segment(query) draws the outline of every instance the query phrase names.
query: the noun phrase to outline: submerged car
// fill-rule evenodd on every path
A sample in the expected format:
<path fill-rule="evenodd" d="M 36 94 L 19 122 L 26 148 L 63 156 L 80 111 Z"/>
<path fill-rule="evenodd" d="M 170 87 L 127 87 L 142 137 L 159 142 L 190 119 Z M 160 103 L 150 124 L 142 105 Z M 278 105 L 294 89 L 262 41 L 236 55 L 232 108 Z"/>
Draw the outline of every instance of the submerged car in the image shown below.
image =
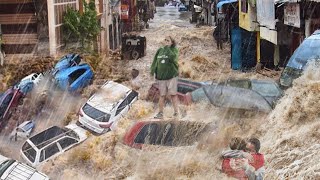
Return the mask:
<path fill-rule="evenodd" d="M 79 65 L 81 61 L 81 58 L 79 54 L 72 53 L 74 54 L 68 54 L 64 56 L 58 61 L 54 67 L 53 72 L 52 72 L 54 76 L 57 72 L 58 72 L 64 69 L 75 66 Z"/>
<path fill-rule="evenodd" d="M 75 124 L 70 124 L 62 128 L 57 126 L 53 126 L 26 140 L 22 147 L 21 151 L 21 155 L 24 160 L 29 164 L 33 166 L 36 166 L 55 157 L 59 155 L 76 145 L 82 142 L 87 138 L 86 131 L 80 127 Z"/>
<path fill-rule="evenodd" d="M 178 11 L 180 12 L 184 11 L 188 11 L 187 7 L 183 4 L 181 3 L 178 7 Z"/>
<path fill-rule="evenodd" d="M 10 136 L 11 139 L 15 138 L 19 138 L 19 137 L 24 139 L 29 137 L 35 126 L 35 125 L 34 121 L 26 121 L 22 123 L 19 126 L 14 129 Z"/>
<path fill-rule="evenodd" d="M 99 91 L 89 98 L 89 100 L 80 108 L 79 113 L 79 122 L 87 128 L 97 133 L 102 133 L 114 128 L 115 125 L 122 115 L 126 114 L 130 108 L 132 103 L 136 101 L 138 97 L 138 93 L 121 84 L 112 81 L 108 81 L 103 85 Z"/>
<path fill-rule="evenodd" d="M 31 92 L 34 86 L 38 85 L 43 76 L 43 74 L 41 73 L 33 73 L 23 78 L 15 87 L 16 88 L 17 88 L 25 95 L 30 92 Z"/>
<path fill-rule="evenodd" d="M 13 87 L 12 87 L 6 91 L 2 94 L 0 94 L 0 132 L 3 127 L 4 127 L 6 122 L 9 118 L 14 108 L 18 106 L 19 103 L 21 98 L 23 97 L 23 93 L 18 89 L 16 89 Z"/>
<path fill-rule="evenodd" d="M 191 92 L 203 86 L 206 83 L 196 82 L 184 79 L 178 79 L 178 85 L 177 94 L 179 101 L 183 104 L 189 104 L 192 102 L 186 98 L 186 94 L 189 92 Z M 153 83 L 151 87 L 148 92 L 148 100 L 150 101 L 157 102 L 159 99 L 160 92 L 159 90 L 158 83 Z"/>
<path fill-rule="evenodd" d="M 38 171 L 34 168 L 26 164 L 20 162 L 16 160 L 8 158 L 4 156 L 0 155 L 0 179 L 3 180 L 49 180 L 49 177 L 46 175 Z"/>
<path fill-rule="evenodd" d="M 124 144 L 134 148 L 141 149 L 144 144 L 154 145 L 169 146 L 187 146 L 192 145 L 206 136 L 215 133 L 216 129 L 215 125 L 191 121 L 141 121 L 134 124 L 126 133 L 123 140 Z"/>
<path fill-rule="evenodd" d="M 317 30 L 310 36 L 303 41 L 290 58 L 287 65 L 286 66 L 280 77 L 280 85 L 283 87 L 290 87 L 292 84 L 293 80 L 301 76 L 304 69 L 305 69 L 306 65 L 309 61 L 314 60 L 320 61 L 320 30 Z"/>
<path fill-rule="evenodd" d="M 75 66 L 60 70 L 55 74 L 54 78 L 57 85 L 60 89 L 65 90 L 72 92 L 79 90 L 80 90 L 88 85 L 89 85 L 93 78 L 93 72 L 88 64 L 80 64 L 82 65 Z"/>
<path fill-rule="evenodd" d="M 267 112 L 271 111 L 276 104 L 277 100 L 282 96 L 283 92 L 279 87 L 275 81 L 269 80 L 252 80 L 248 79 L 236 80 L 230 79 L 228 81 L 216 84 L 205 86 L 187 94 L 188 101 L 196 102 L 205 101 L 209 102 L 214 105 L 220 107 L 239 109 L 258 110 Z"/>

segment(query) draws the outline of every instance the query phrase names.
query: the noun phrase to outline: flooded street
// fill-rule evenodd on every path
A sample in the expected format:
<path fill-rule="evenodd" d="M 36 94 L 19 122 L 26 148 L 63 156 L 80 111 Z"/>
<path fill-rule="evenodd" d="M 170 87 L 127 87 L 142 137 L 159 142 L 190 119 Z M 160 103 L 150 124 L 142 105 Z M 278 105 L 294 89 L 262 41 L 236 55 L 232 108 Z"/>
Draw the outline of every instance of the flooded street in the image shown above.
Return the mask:
<path fill-rule="evenodd" d="M 236 136 L 245 138 L 256 137 L 261 141 L 261 151 L 265 156 L 266 179 L 320 179 L 320 140 L 320 123 L 319 119 L 320 105 L 320 67 L 315 65 L 309 68 L 303 76 L 296 80 L 292 88 L 285 91 L 285 95 L 279 100 L 274 110 L 268 113 L 220 108 L 204 103 L 193 104 L 189 106 L 179 104 L 179 110 L 183 115 L 180 121 L 188 121 L 214 124 L 217 130 L 202 140 L 190 146 L 172 147 L 153 145 L 145 145 L 141 150 L 132 148 L 123 144 L 123 139 L 126 132 L 135 122 L 151 120 L 158 110 L 157 105 L 146 100 L 147 93 L 154 80 L 150 73 L 150 67 L 157 49 L 161 46 L 166 36 L 171 36 L 176 40 L 179 51 L 179 76 L 185 78 L 196 81 L 222 81 L 229 78 L 278 79 L 280 72 L 276 72 L 271 76 L 267 76 L 254 72 L 244 72 L 232 70 L 231 66 L 230 43 L 224 43 L 224 50 L 218 50 L 212 35 L 214 27 L 208 26 L 197 27 L 189 22 L 190 12 L 180 12 L 175 8 L 157 7 L 157 12 L 149 24 L 150 28 L 143 31 L 139 34 L 147 38 L 147 55 L 137 60 L 115 60 L 111 64 L 109 56 L 101 61 L 100 69 L 94 77 L 109 77 L 110 79 L 97 78 L 80 96 L 74 96 L 67 94 L 53 94 L 54 103 L 44 109 L 37 118 L 38 126 L 34 133 L 52 125 L 63 126 L 70 122 L 76 123 L 78 119 L 77 113 L 79 108 L 96 89 L 101 85 L 101 81 L 125 79 L 124 84 L 129 86 L 130 73 L 132 68 L 139 69 L 142 81 L 138 101 L 134 103 L 128 114 L 122 117 L 119 121 L 117 129 L 99 136 L 90 134 L 86 141 L 61 155 L 41 165 L 38 169 L 45 173 L 53 180 L 72 180 L 133 179 L 137 180 L 144 179 L 232 179 L 221 172 L 221 151 L 227 148 L 230 139 Z M 0 150 L 1 154 L 19 159 L 19 155 L 22 141 L 12 142 L 8 140 L 8 136 L 2 133 L 0 140 L 1 146 Z M 119 68 L 116 75 L 103 74 L 110 65 Z M 173 114 L 172 106 L 168 105 L 164 110 L 165 119 Z M 186 135 L 197 131 L 200 127 L 196 126 L 179 133 Z"/>

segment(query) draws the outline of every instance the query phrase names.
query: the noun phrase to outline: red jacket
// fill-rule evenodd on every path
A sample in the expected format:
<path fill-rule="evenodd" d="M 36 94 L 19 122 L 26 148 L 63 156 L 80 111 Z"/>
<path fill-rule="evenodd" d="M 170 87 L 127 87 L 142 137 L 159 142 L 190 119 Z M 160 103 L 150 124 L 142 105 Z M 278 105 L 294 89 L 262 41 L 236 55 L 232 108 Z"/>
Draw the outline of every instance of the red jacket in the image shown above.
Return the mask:
<path fill-rule="evenodd" d="M 237 171 L 231 168 L 230 163 L 231 158 L 224 158 L 222 162 L 222 171 L 229 176 L 236 178 L 240 180 L 246 180 L 248 179 L 246 174 L 244 170 L 237 170 Z M 249 164 L 255 168 L 255 170 L 256 170 L 264 166 L 264 158 L 263 154 L 257 153 L 253 154 L 251 154 L 253 157 L 253 162 L 249 162 Z"/>
<path fill-rule="evenodd" d="M 254 160 L 253 162 L 249 162 L 249 164 L 255 168 L 255 170 L 256 170 L 264 166 L 264 158 L 263 154 L 257 153 L 253 153 L 255 154 L 250 154 L 252 155 Z"/>
<path fill-rule="evenodd" d="M 244 170 L 239 170 L 237 171 L 231 168 L 230 163 L 231 158 L 224 158 L 222 162 L 222 171 L 229 176 L 236 178 L 240 180 L 246 180 L 248 179 L 246 175 Z"/>

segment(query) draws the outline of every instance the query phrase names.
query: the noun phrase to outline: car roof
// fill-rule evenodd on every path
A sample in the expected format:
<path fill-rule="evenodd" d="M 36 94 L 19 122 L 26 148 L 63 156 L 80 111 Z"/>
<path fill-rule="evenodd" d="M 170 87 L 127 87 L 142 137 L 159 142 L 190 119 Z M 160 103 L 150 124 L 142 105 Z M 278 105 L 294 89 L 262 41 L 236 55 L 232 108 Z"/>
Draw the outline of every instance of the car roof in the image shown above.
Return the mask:
<path fill-rule="evenodd" d="M 308 39 L 313 39 L 320 40 L 320 30 L 316 30 L 312 35 L 307 38 Z"/>
<path fill-rule="evenodd" d="M 69 74 L 79 69 L 85 68 L 86 70 L 90 70 L 90 66 L 89 65 L 85 63 L 86 64 L 77 65 L 79 66 L 74 66 L 67 68 L 61 70 L 56 73 L 55 76 L 56 79 L 67 79 Z"/>
<path fill-rule="evenodd" d="M 110 112 L 113 105 L 114 104 L 118 102 L 119 102 L 120 99 L 123 99 L 127 92 L 131 90 L 127 87 L 123 85 L 112 81 L 109 81 L 103 85 L 99 90 L 99 91 L 92 96 L 90 98 L 87 103 L 92 106 L 96 108 L 101 111 L 106 112 Z"/>
<path fill-rule="evenodd" d="M 57 126 L 53 126 L 49 128 L 30 138 L 28 139 L 39 149 L 40 149 L 44 147 L 60 137 L 67 132 L 67 130 L 59 127 Z"/>
<path fill-rule="evenodd" d="M 34 122 L 30 121 L 26 121 L 24 122 L 18 126 L 20 127 L 18 128 L 24 129 L 22 130 L 26 131 L 34 127 L 35 123 L 34 125 Z"/>

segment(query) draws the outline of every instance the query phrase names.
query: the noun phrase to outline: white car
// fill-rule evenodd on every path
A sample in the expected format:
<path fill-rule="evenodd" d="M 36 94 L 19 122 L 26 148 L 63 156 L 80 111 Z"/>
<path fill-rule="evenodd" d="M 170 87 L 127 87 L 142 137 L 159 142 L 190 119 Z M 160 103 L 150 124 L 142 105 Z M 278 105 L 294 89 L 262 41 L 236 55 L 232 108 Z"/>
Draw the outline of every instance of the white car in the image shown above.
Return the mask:
<path fill-rule="evenodd" d="M 15 87 L 19 89 L 25 94 L 29 93 L 33 88 L 33 87 L 38 85 L 41 80 L 43 76 L 43 74 L 41 73 L 33 73 L 23 78 Z"/>
<path fill-rule="evenodd" d="M 33 73 L 23 78 L 20 82 L 26 81 L 31 82 L 35 83 L 33 84 L 38 84 L 43 76 L 42 73 Z"/>
<path fill-rule="evenodd" d="M 136 101 L 138 97 L 138 93 L 121 84 L 112 81 L 108 81 L 103 85 L 99 91 L 89 98 L 89 100 L 80 108 L 79 113 L 79 121 L 82 125 L 95 132 L 100 134 L 116 127 L 117 122 L 121 116 L 127 113 L 130 108 L 131 104 Z"/>
<path fill-rule="evenodd" d="M 24 160 L 29 164 L 33 166 L 36 166 L 57 156 L 61 154 L 72 147 L 84 141 L 87 137 L 87 131 L 83 129 L 75 124 L 71 124 L 63 128 L 57 126 L 53 126 L 28 139 L 23 145 L 21 151 L 21 155 Z"/>
<path fill-rule="evenodd" d="M 35 123 L 32 121 L 25 121 L 22 123 L 17 127 L 13 130 L 10 136 L 10 139 L 17 138 L 19 137 L 24 139 L 29 137 L 32 131 L 35 126 Z"/>
<path fill-rule="evenodd" d="M 28 165 L 17 161 L 13 159 L 8 158 L 4 156 L 0 155 L 0 179 L 3 180 L 29 180 L 49 180 L 49 177 L 46 175 L 38 171 L 34 168 Z"/>

